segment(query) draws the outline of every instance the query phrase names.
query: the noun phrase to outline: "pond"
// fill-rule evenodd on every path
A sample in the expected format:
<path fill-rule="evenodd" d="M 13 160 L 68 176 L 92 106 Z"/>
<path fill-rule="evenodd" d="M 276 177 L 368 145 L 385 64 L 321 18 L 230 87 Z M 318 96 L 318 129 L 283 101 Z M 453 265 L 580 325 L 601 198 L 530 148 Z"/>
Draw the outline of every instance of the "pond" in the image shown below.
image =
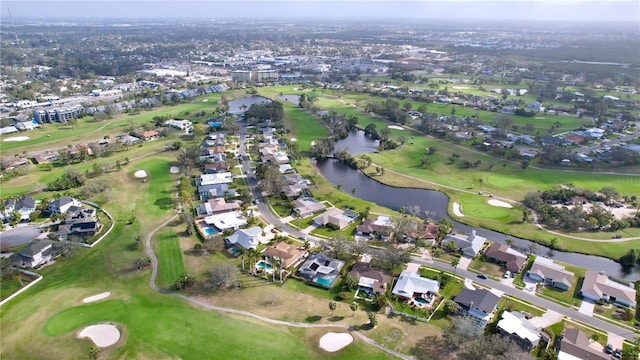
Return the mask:
<path fill-rule="evenodd" d="M 474 228 L 451 219 L 447 214 L 449 199 L 447 195 L 438 191 L 417 189 L 391 187 L 378 182 L 368 177 L 361 172 L 332 159 L 317 161 L 317 166 L 323 176 L 333 184 L 342 186 L 342 190 L 350 194 L 353 188 L 357 189 L 354 196 L 397 211 L 401 208 L 416 205 L 420 207 L 422 218 L 426 217 L 425 210 L 433 220 L 438 220 L 445 216 L 451 220 L 456 230 L 468 233 L 475 229 L 477 234 L 491 240 L 505 242 L 507 237 L 513 240 L 512 246 L 517 249 L 526 252 L 532 242 L 486 229 Z M 625 269 L 618 263 L 608 258 L 558 251 L 537 244 L 537 254 L 570 264 L 597 271 L 605 271 L 609 276 L 626 281 L 640 281 L 640 270 L 637 266 L 632 269 Z M 352 149 L 359 149 L 363 143 L 364 134 L 352 132 L 347 138 L 340 141 L 355 155 Z M 336 149 L 341 148 L 336 144 Z"/>
<path fill-rule="evenodd" d="M 268 98 L 256 95 L 253 96 L 232 100 L 228 102 L 229 110 L 228 112 L 236 115 L 240 115 L 244 113 L 251 105 L 255 104 L 268 103 L 272 102 L 272 100 Z"/>

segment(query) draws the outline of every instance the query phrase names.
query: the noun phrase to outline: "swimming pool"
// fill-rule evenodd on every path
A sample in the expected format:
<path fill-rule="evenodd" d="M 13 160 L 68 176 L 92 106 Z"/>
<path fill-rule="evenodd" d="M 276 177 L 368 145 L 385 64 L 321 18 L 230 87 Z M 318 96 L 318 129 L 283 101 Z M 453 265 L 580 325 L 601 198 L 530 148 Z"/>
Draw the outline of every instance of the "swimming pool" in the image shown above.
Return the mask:
<path fill-rule="evenodd" d="M 331 286 L 335 280 L 335 277 L 330 277 L 332 278 L 326 277 L 317 277 L 312 281 L 318 284 L 328 288 L 331 287 Z"/>
<path fill-rule="evenodd" d="M 273 267 L 272 266 L 270 263 L 266 263 L 266 262 L 262 260 L 256 263 L 256 267 L 269 270 Z"/>
<path fill-rule="evenodd" d="M 207 226 L 202 228 L 203 232 L 207 235 L 214 235 L 218 233 L 218 231 L 214 228 Z"/>
<path fill-rule="evenodd" d="M 420 304 L 419 306 L 421 307 L 426 306 L 431 303 L 429 302 L 431 301 L 421 298 L 415 298 L 414 300 L 415 302 Z"/>

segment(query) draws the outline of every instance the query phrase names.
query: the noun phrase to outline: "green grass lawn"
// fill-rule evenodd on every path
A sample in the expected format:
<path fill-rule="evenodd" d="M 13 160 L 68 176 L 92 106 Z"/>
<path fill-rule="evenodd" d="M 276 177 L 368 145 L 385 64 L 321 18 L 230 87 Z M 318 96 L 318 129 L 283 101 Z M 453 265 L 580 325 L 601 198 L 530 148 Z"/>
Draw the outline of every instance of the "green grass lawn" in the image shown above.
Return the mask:
<path fill-rule="evenodd" d="M 177 234 L 170 232 L 162 232 L 157 234 L 154 240 L 159 263 L 158 272 L 158 284 L 163 287 L 167 288 L 171 286 L 180 275 L 185 272 L 182 254 L 178 240 Z"/>
<path fill-rule="evenodd" d="M 470 262 L 469 268 L 481 273 L 488 275 L 490 277 L 500 279 L 504 274 L 505 270 L 497 264 L 492 262 L 482 260 L 481 256 L 477 256 Z"/>
<path fill-rule="evenodd" d="M 0 283 L 0 300 L 3 300 L 11 295 L 23 287 L 18 280 L 8 279 L 3 279 Z M 26 282 L 23 282 L 24 285 L 26 285 Z"/>

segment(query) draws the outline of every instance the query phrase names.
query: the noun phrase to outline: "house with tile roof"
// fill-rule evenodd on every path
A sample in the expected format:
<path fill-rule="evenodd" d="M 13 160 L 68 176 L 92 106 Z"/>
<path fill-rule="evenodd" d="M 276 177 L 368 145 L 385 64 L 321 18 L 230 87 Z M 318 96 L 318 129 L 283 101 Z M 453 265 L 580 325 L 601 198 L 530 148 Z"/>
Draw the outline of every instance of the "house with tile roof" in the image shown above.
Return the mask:
<path fill-rule="evenodd" d="M 527 257 L 523 254 L 513 249 L 509 245 L 496 242 L 485 250 L 485 256 L 490 260 L 499 264 L 503 265 L 506 269 L 512 273 L 519 273 L 525 265 L 527 261 Z"/>
<path fill-rule="evenodd" d="M 615 302 L 626 306 L 636 308 L 636 290 L 631 287 L 616 282 L 608 278 L 606 274 L 591 270 L 587 270 L 581 290 L 582 297 L 595 301 L 603 300 L 609 302 Z"/>
<path fill-rule="evenodd" d="M 548 286 L 551 286 L 565 291 L 570 289 L 574 281 L 575 275 L 571 272 L 565 270 L 564 266 L 555 263 L 550 259 L 538 256 L 531 267 L 527 274 L 529 278 L 537 282 L 541 282 Z"/>

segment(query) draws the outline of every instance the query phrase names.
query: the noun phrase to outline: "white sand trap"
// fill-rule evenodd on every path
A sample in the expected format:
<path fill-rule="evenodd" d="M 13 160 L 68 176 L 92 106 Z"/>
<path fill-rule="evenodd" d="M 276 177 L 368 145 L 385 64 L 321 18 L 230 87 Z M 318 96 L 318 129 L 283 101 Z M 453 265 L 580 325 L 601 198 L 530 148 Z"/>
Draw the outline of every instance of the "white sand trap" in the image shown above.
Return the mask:
<path fill-rule="evenodd" d="M 83 303 L 88 303 L 97 301 L 101 300 L 110 296 L 112 294 L 109 292 L 104 292 L 99 294 L 84 298 L 83 301 Z"/>
<path fill-rule="evenodd" d="M 14 142 L 25 141 L 29 139 L 29 137 L 27 136 L 17 136 L 13 137 L 7 138 L 2 141 L 6 142 Z"/>
<path fill-rule="evenodd" d="M 330 352 L 335 352 L 342 349 L 348 345 L 353 342 L 353 336 L 348 333 L 339 333 L 329 332 L 323 336 L 320 340 L 319 345 L 323 350 Z"/>
<path fill-rule="evenodd" d="M 111 324 L 100 324 L 96 325 L 93 325 L 86 327 L 78 333 L 78 338 L 84 338 L 89 337 L 95 344 L 95 345 L 102 348 L 110 346 L 118 342 L 120 338 L 120 333 L 117 327 Z"/>
<path fill-rule="evenodd" d="M 175 174 L 179 173 L 180 168 L 176 166 L 172 166 L 171 168 L 170 166 L 170 172 L 171 174 Z"/>
<path fill-rule="evenodd" d="M 399 126 L 393 125 L 388 125 L 389 130 L 390 129 L 399 130 L 405 130 L 404 128 Z"/>
<path fill-rule="evenodd" d="M 508 208 L 512 208 L 512 205 L 506 202 L 500 200 L 494 199 L 490 199 L 488 202 L 490 205 L 498 207 Z"/>
<path fill-rule="evenodd" d="M 464 215 L 461 211 L 461 207 L 459 203 L 455 202 L 453 204 L 453 212 L 455 216 L 460 217 L 464 217 Z"/>
<path fill-rule="evenodd" d="M 469 87 L 465 86 L 452 86 L 453 89 L 469 89 Z"/>
<path fill-rule="evenodd" d="M 208 99 L 204 99 L 203 102 L 207 102 L 210 100 Z"/>
<path fill-rule="evenodd" d="M 290 141 L 293 142 L 297 142 L 298 141 L 297 138 L 291 138 Z"/>
<path fill-rule="evenodd" d="M 145 170 L 139 170 L 135 172 L 134 176 L 137 178 L 146 178 L 148 174 L 147 173 Z"/>

